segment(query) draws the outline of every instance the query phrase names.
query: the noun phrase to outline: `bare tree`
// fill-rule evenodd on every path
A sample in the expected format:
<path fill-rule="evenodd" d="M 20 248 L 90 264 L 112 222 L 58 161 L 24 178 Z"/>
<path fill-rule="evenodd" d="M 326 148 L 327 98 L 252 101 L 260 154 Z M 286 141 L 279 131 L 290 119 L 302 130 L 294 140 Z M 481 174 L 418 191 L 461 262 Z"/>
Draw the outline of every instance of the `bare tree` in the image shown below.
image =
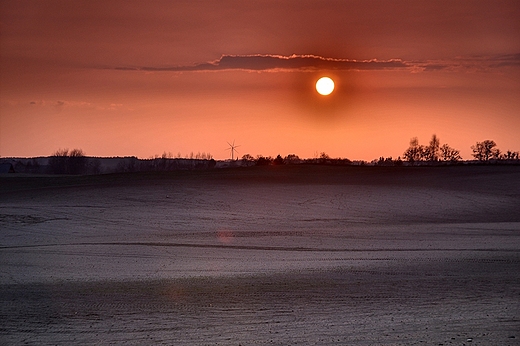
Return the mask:
<path fill-rule="evenodd" d="M 473 152 L 472 156 L 476 159 L 480 161 L 488 161 L 491 159 L 498 159 L 500 156 L 500 151 L 496 148 L 496 143 L 492 140 L 485 140 L 482 142 L 477 142 L 476 145 L 470 146 Z"/>
<path fill-rule="evenodd" d="M 253 156 L 249 154 L 244 154 L 241 159 L 244 166 L 251 166 L 255 164 L 255 160 Z"/>
<path fill-rule="evenodd" d="M 271 164 L 273 160 L 272 157 L 266 157 L 259 155 L 258 154 L 256 161 L 256 165 L 261 166 L 269 165 Z"/>
<path fill-rule="evenodd" d="M 68 149 L 58 149 L 57 151 L 52 154 L 49 160 L 49 167 L 50 173 L 57 174 L 66 174 L 67 172 Z"/>
<path fill-rule="evenodd" d="M 323 164 L 330 163 L 331 158 L 327 153 L 323 152 L 321 152 L 319 156 L 318 163 Z"/>
<path fill-rule="evenodd" d="M 81 149 L 74 149 L 69 152 L 68 164 L 69 172 L 67 173 L 74 174 L 82 174 L 86 173 L 87 169 L 87 164 L 88 162 L 86 157 L 84 153 Z"/>
<path fill-rule="evenodd" d="M 415 162 L 423 160 L 423 159 L 425 155 L 425 150 L 424 146 L 420 145 L 417 137 L 413 137 L 410 141 L 410 143 L 409 147 L 403 154 L 404 159 L 408 161 L 413 164 Z"/>
<path fill-rule="evenodd" d="M 288 164 L 298 164 L 302 161 L 301 160 L 297 155 L 293 154 L 288 154 L 284 159 L 284 161 Z"/>
<path fill-rule="evenodd" d="M 395 165 L 395 161 L 390 157 L 385 158 L 383 157 L 378 158 L 380 159 L 376 159 L 372 161 L 373 164 L 379 166 L 393 166 Z"/>
<path fill-rule="evenodd" d="M 514 152 L 510 150 L 509 150 L 504 154 L 503 153 L 502 158 L 506 160 L 519 160 L 519 153 L 518 151 Z"/>
<path fill-rule="evenodd" d="M 433 134 L 428 146 L 426 147 L 424 151 L 425 159 L 429 161 L 438 161 L 440 156 L 440 141 L 436 134 Z"/>
<path fill-rule="evenodd" d="M 434 134 L 433 134 L 428 146 L 420 145 L 417 137 L 413 137 L 410 141 L 410 145 L 403 155 L 403 159 L 413 164 L 422 161 L 429 161 L 430 163 L 437 162 L 440 160 L 447 162 L 454 162 L 459 161 L 462 159 L 459 151 L 451 147 L 447 144 L 440 145 L 440 139 Z"/>
<path fill-rule="evenodd" d="M 284 161 L 280 154 L 272 161 L 274 165 L 283 165 L 284 163 Z"/>
<path fill-rule="evenodd" d="M 443 144 L 440 148 L 440 159 L 443 161 L 448 162 L 456 162 L 462 160 L 462 158 L 459 151 L 451 147 L 447 144 Z"/>
<path fill-rule="evenodd" d="M 70 153 L 68 149 L 60 149 L 53 153 L 49 160 L 49 168 L 51 173 L 56 174 L 83 174 L 87 172 L 87 165 L 88 161 L 84 153 L 81 149 L 74 149 L 70 151 Z"/>

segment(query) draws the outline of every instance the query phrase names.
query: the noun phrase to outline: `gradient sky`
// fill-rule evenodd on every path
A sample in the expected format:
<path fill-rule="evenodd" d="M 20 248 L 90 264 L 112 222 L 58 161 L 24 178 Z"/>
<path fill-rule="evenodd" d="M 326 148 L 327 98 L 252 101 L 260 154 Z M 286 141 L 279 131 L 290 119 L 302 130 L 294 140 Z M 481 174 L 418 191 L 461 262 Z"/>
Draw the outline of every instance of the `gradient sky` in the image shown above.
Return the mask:
<path fill-rule="evenodd" d="M 334 157 L 369 160 L 383 156 L 400 156 L 408 146 L 410 138 L 417 136 L 424 145 L 434 133 L 444 142 L 460 150 L 464 159 L 471 159 L 471 145 L 486 139 L 494 139 L 501 150 L 520 150 L 520 1 L 360 1 L 0 1 L 0 156 L 46 156 L 61 148 L 81 148 L 90 156 L 137 156 L 143 158 L 167 152 L 184 156 L 192 152 L 210 152 L 217 160 L 229 157 L 226 142 L 237 141 L 240 156 L 244 154 L 271 156 L 293 154 L 308 158 L 323 151 Z M 313 85 L 323 74 L 335 78 L 336 90 L 330 97 L 318 96 Z"/>

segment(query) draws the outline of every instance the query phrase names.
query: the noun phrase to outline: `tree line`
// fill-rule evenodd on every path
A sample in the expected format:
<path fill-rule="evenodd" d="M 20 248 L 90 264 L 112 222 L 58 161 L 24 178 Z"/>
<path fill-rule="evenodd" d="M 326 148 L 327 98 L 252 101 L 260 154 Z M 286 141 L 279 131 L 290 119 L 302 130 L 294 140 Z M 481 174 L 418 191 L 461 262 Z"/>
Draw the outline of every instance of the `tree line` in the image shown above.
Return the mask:
<path fill-rule="evenodd" d="M 71 174 L 75 175 L 80 174 L 85 174 L 87 171 L 88 161 L 84 153 L 81 149 L 74 149 L 70 151 L 67 149 L 59 149 L 50 157 L 49 162 L 49 169 L 51 173 L 56 174 Z"/>
<path fill-rule="evenodd" d="M 462 161 L 460 151 L 451 147 L 447 144 L 441 145 L 438 137 L 434 133 L 428 145 L 420 145 L 416 136 L 410 140 L 410 144 L 403 154 L 403 158 L 411 164 L 425 162 L 435 163 L 438 162 L 449 162 L 454 163 Z M 501 161 L 517 161 L 520 159 L 519 152 L 510 150 L 503 152 L 497 148 L 497 144 L 492 140 L 484 140 L 471 146 L 473 158 L 480 162 Z"/>
<path fill-rule="evenodd" d="M 410 165 L 437 165 L 456 164 L 464 161 L 459 150 L 452 147 L 446 143 L 441 144 L 439 137 L 433 133 L 428 145 L 420 145 L 417 137 L 413 137 L 410 141 L 409 147 L 404 151 L 403 155 L 395 159 L 391 157 L 377 159 L 370 162 L 361 161 L 356 164 L 366 164 L 381 166 L 396 166 L 405 164 Z M 297 155 L 291 154 L 283 158 L 280 154 L 274 158 L 269 156 L 267 157 L 259 155 L 255 158 L 249 154 L 242 155 L 241 164 L 245 166 L 260 165 L 258 166 L 269 165 L 294 164 L 307 163 L 316 164 L 345 165 L 354 164 L 353 162 L 345 158 L 332 158 L 327 154 L 323 152 L 314 159 L 300 159 Z M 496 147 L 496 143 L 492 140 L 484 140 L 471 146 L 473 158 L 478 162 L 483 163 L 488 163 L 492 162 L 499 163 L 503 162 L 512 163 L 520 163 L 520 156 L 518 151 L 514 151 L 508 150 L 504 153 Z"/>
<path fill-rule="evenodd" d="M 209 169 L 215 167 L 216 162 L 213 158 L 203 157 L 183 158 L 175 157 L 177 158 L 163 156 L 161 157 L 155 156 L 157 157 L 146 159 L 139 159 L 136 157 L 127 158 L 118 163 L 117 167 L 115 168 L 114 173 L 134 172 L 167 171 Z"/>
<path fill-rule="evenodd" d="M 518 151 L 514 151 L 508 150 L 506 152 L 502 152 L 496 147 L 496 143 L 492 140 L 486 140 L 482 142 L 477 142 L 476 145 L 472 146 L 473 154 L 474 158 L 480 161 L 501 160 L 519 160 L 520 156 Z"/>
<path fill-rule="evenodd" d="M 411 138 L 409 146 L 398 159 L 380 157 L 370 162 L 362 161 L 353 162 L 346 158 L 333 158 L 324 152 L 316 154 L 314 158 L 302 159 L 293 153 L 283 157 L 279 154 L 275 157 L 258 155 L 254 157 L 249 154 L 244 154 L 240 160 L 229 161 L 227 166 L 254 166 L 306 164 L 339 165 L 368 165 L 385 166 L 414 165 L 437 165 L 458 164 L 463 162 L 460 151 L 445 143 L 441 144 L 440 140 L 434 133 L 427 145 L 421 145 L 417 137 Z M 59 149 L 50 156 L 47 165 L 42 165 L 35 159 L 18 160 L 12 162 L 15 172 L 27 173 L 72 174 L 70 175 L 108 173 L 102 169 L 100 160 L 95 158 L 88 158 L 81 149 Z M 170 153 L 165 153 L 161 156 L 157 155 L 148 159 L 139 159 L 135 157 L 118 158 L 121 160 L 111 172 L 169 171 L 176 170 L 207 169 L 216 167 L 217 163 L 209 153 L 192 153 L 183 159 L 179 153 L 176 158 Z M 473 161 L 468 161 L 464 163 L 499 163 L 520 164 L 520 155 L 518 151 L 501 151 L 494 140 L 484 140 L 471 146 Z"/>
<path fill-rule="evenodd" d="M 434 133 L 428 145 L 420 145 L 417 137 L 413 137 L 410 141 L 410 145 L 403 154 L 403 158 L 410 163 L 413 164 L 417 162 L 437 162 L 441 161 L 446 162 L 457 162 L 462 160 L 459 150 L 453 148 L 446 144 L 441 145 L 440 140 Z"/>
<path fill-rule="evenodd" d="M 256 158 L 249 154 L 243 155 L 240 161 L 242 166 L 251 166 L 255 165 L 259 166 L 274 165 L 280 165 L 303 164 L 303 163 L 310 164 L 318 164 L 341 165 L 348 165 L 352 164 L 352 161 L 346 158 L 333 158 L 324 152 L 323 152 L 314 158 L 301 159 L 298 155 L 292 154 L 283 157 L 279 154 L 274 158 L 270 156 L 266 156 L 258 155 Z"/>

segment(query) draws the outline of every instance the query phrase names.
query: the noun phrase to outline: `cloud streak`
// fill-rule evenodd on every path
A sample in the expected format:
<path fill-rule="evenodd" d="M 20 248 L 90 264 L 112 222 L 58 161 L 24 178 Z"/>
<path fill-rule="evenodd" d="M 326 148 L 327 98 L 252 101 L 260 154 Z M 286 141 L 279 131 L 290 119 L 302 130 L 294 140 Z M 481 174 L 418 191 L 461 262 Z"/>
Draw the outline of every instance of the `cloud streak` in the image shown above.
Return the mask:
<path fill-rule="evenodd" d="M 278 55 L 258 55 L 224 55 L 217 60 L 188 66 L 162 67 L 117 67 L 118 70 L 164 71 L 172 71 L 176 72 L 191 71 L 243 70 L 254 71 L 304 71 L 327 70 L 371 70 L 394 69 L 405 69 L 410 67 L 400 59 L 380 60 L 376 59 L 366 60 L 358 60 L 330 58 L 313 55 L 292 55 L 288 56 Z"/>
<path fill-rule="evenodd" d="M 487 70 L 506 67 L 520 67 L 520 54 L 507 54 L 488 56 L 459 57 L 454 59 L 448 60 L 406 61 L 400 59 L 378 60 L 380 59 L 360 60 L 331 58 L 313 55 L 298 55 L 294 54 L 289 56 L 265 54 L 258 54 L 254 55 L 224 55 L 214 61 L 191 65 L 164 67 L 143 66 L 139 67 L 115 67 L 116 70 L 141 71 L 165 71 L 180 72 L 203 71 L 238 70 L 253 71 L 306 71 L 329 70 L 343 71 L 354 70 L 408 70 L 415 72 L 442 70 Z"/>
<path fill-rule="evenodd" d="M 469 72 L 482 71 L 491 71 L 506 68 L 513 68 L 520 67 L 520 54 L 495 54 L 497 55 L 475 56 L 460 56 L 450 60 L 440 60 L 416 61 L 406 63 L 410 66 L 413 66 L 413 71 L 433 71 L 437 70 L 458 71 L 465 71 Z"/>

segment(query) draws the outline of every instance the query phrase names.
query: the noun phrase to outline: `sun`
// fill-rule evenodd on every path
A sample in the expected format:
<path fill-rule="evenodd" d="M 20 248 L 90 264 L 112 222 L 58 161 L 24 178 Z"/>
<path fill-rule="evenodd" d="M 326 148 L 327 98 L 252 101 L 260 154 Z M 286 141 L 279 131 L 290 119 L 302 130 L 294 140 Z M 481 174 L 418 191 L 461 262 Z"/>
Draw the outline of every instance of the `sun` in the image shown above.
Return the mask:
<path fill-rule="evenodd" d="M 321 77 L 316 83 L 316 89 L 318 93 L 325 96 L 330 94 L 333 92 L 334 88 L 334 82 L 331 78 L 327 77 Z"/>

